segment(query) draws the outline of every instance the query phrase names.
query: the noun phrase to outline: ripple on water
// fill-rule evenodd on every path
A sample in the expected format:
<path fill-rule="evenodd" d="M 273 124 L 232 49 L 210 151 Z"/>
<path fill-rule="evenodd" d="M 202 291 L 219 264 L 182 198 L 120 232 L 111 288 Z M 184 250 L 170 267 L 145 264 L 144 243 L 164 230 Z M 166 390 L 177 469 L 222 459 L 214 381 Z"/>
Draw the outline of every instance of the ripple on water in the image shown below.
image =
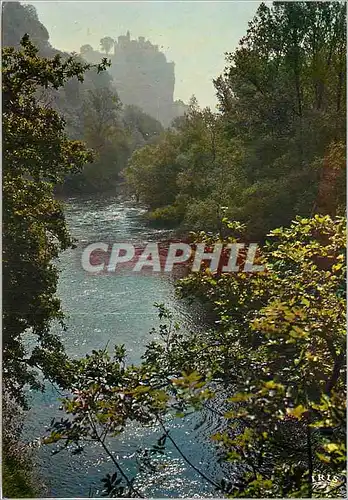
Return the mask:
<path fill-rule="evenodd" d="M 145 346 L 151 339 L 150 330 L 159 324 L 154 302 L 164 302 L 176 315 L 186 330 L 193 327 L 191 315 L 175 297 L 172 281 L 168 275 L 114 276 L 107 275 L 87 276 L 80 265 L 81 248 L 88 243 L 98 241 L 133 241 L 137 242 L 156 241 L 169 238 L 171 232 L 151 229 L 142 222 L 141 215 L 145 211 L 118 197 L 107 199 L 85 199 L 71 198 L 66 203 L 66 215 L 71 233 L 78 241 L 77 249 L 63 252 L 59 260 L 60 276 L 58 291 L 67 319 L 68 330 L 63 333 L 55 326 L 53 330 L 63 338 L 68 353 L 74 357 L 82 356 L 94 349 L 103 348 L 107 345 L 125 344 L 130 362 L 139 362 Z M 82 455 L 74 456 L 66 451 L 52 457 L 50 447 L 42 447 L 37 454 L 38 467 L 52 497 L 84 497 L 101 495 L 101 477 L 108 472 L 113 472 L 111 459 L 107 458 L 96 444 L 88 447 Z M 146 497 L 214 497 L 214 491 L 178 454 L 169 442 L 164 456 L 155 460 L 156 471 L 137 474 L 136 486 Z M 216 459 L 216 451 L 207 437 L 219 428 L 219 421 L 210 414 L 202 413 L 184 419 L 168 421 L 168 426 L 174 439 L 188 458 L 212 477 L 220 477 L 224 473 Z M 110 442 L 110 448 L 130 476 L 137 472 L 136 453 L 138 449 L 151 447 L 162 433 L 157 427 L 144 428 L 131 424 L 124 433 Z M 59 394 L 52 386 L 48 386 L 44 394 L 31 393 L 32 405 L 24 430 L 24 437 L 29 440 L 40 436 L 53 417 L 59 417 Z"/>

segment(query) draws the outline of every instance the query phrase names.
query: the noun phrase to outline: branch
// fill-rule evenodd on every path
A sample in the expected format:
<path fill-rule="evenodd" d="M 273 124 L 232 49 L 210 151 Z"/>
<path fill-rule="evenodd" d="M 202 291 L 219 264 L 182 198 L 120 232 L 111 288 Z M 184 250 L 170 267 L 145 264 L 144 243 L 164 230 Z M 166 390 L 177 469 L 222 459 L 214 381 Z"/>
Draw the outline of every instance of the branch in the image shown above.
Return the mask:
<path fill-rule="evenodd" d="M 175 448 L 186 462 L 192 468 L 202 477 L 209 483 L 217 489 L 221 491 L 224 491 L 222 487 L 217 483 L 213 480 L 208 477 L 189 460 L 184 454 L 170 435 L 168 430 L 165 427 L 163 423 L 158 415 L 156 415 L 156 418 L 162 428 L 164 432 Z"/>
<path fill-rule="evenodd" d="M 135 488 L 134 487 L 128 477 L 123 470 L 107 447 L 104 442 L 99 435 L 96 427 L 90 412 L 88 412 L 88 416 L 93 430 L 99 442 L 108 456 L 112 461 L 117 469 L 125 480 L 130 490 L 134 492 L 138 497 L 143 498 L 144 498 L 142 494 Z"/>

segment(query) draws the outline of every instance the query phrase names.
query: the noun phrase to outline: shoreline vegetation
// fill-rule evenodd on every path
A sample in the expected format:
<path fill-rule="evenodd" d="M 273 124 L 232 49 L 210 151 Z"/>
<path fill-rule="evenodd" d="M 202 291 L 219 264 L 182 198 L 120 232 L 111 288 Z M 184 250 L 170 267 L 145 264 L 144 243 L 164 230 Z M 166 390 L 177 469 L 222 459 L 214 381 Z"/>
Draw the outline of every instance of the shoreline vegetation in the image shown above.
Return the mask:
<path fill-rule="evenodd" d="M 26 390 L 44 390 L 40 375 L 70 394 L 41 442 L 56 450 L 68 448 L 77 455 L 92 441 L 99 444 L 110 461 L 110 471 L 102 480 L 104 497 L 144 497 L 136 483 L 137 473 L 130 477 L 108 447 L 107 438 L 123 433 L 129 421 L 145 426 L 156 424 L 162 430 L 152 448 L 139 450 L 139 470 L 155 470 L 155 459 L 165 455 L 168 444 L 219 496 L 239 498 L 319 497 L 330 498 L 345 494 L 346 448 L 346 281 L 345 188 L 346 136 L 346 3 L 339 2 L 275 2 L 271 5 L 261 4 L 236 50 L 226 54 L 226 66 L 214 83 L 219 104 L 217 112 L 200 107 L 193 96 L 183 117 L 177 117 L 167 129 L 136 106 L 122 104 L 109 72 L 110 63 L 107 58 L 88 64 L 80 54 L 66 54 L 51 48 L 46 28 L 39 22 L 34 6 L 6 3 L 2 53 L 3 117 L 3 290 L 3 487 L 5 496 L 38 496 L 29 457 L 20 458 L 20 421 L 28 405 Z M 190 234 L 195 243 L 213 244 L 258 241 L 262 247 L 260 263 L 266 265 L 266 272 L 212 273 L 208 266 L 179 280 L 176 287 L 181 299 L 201 301 L 214 316 L 214 325 L 185 334 L 165 304 L 156 304 L 161 322 L 155 341 L 146 346 L 139 366 L 127 364 L 125 346 L 116 345 L 113 350 L 95 350 L 81 359 L 70 358 L 64 350 L 64 314 L 57 291 L 59 272 L 54 262 L 61 252 L 75 246 L 66 223 L 62 198 L 73 193 L 102 196 L 111 189 L 121 189 L 147 207 L 147 221 Z M 223 430 L 211 436 L 221 462 L 237 464 L 235 477 L 211 476 L 183 453 L 166 426 L 166 417 L 185 419 L 190 413 L 203 409 L 221 420 Z M 28 353 L 24 339 L 29 330 L 35 339 L 35 347 Z M 51 324 L 58 321 L 63 333 L 60 338 L 52 333 Z"/>
<path fill-rule="evenodd" d="M 6 391 L 3 390 L 2 413 L 2 493 L 5 498 L 37 498 L 40 494 L 44 497 L 46 490 L 43 483 L 39 478 L 33 459 L 35 451 L 21 440 L 21 436 L 23 423 L 25 418 L 25 410 L 19 410 L 17 405 L 12 399 L 8 397 Z"/>
<path fill-rule="evenodd" d="M 37 498 L 44 495 L 44 489 L 38 487 L 36 482 L 34 482 L 34 470 L 36 475 L 35 467 L 28 459 L 23 464 L 23 460 L 16 458 L 13 454 L 8 455 L 3 451 L 2 468 L 2 490 L 5 498 Z"/>

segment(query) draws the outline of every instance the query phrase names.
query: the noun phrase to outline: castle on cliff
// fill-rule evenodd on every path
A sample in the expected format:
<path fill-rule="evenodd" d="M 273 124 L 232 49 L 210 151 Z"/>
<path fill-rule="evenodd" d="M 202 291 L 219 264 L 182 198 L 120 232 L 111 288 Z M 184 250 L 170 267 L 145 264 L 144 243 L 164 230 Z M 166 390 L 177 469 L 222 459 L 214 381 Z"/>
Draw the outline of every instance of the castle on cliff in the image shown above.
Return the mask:
<path fill-rule="evenodd" d="M 159 50 L 158 46 L 153 44 L 143 36 L 136 39 L 131 39 L 129 30 L 126 35 L 122 35 L 113 41 L 114 45 L 107 57 L 111 59 L 111 66 L 108 70 L 113 77 L 118 94 L 123 103 L 136 105 L 161 122 L 164 126 L 168 126 L 175 117 L 183 115 L 187 107 L 182 101 L 174 101 L 175 71 L 174 62 L 168 62 L 164 54 Z M 94 52 L 90 54 L 84 49 L 83 57 L 92 62 L 91 59 L 96 59 L 97 53 L 100 60 L 101 54 Z"/>

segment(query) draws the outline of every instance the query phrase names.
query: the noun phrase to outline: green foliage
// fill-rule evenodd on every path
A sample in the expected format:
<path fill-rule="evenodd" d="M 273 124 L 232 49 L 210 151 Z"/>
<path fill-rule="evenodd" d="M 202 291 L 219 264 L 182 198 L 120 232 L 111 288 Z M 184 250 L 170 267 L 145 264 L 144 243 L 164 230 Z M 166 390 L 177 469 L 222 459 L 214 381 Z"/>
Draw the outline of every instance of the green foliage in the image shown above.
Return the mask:
<path fill-rule="evenodd" d="M 266 272 L 225 274 L 211 278 L 210 273 L 194 273 L 181 282 L 181 293 L 186 296 L 204 296 L 214 305 L 219 333 L 214 333 L 217 354 L 228 353 L 222 368 L 223 379 L 231 381 L 229 402 L 233 404 L 225 415 L 230 427 L 229 431 L 217 434 L 214 438 L 224 446 L 227 460 L 244 461 L 249 469 L 239 486 L 233 493 L 237 496 L 326 496 L 333 487 L 343 484 L 345 467 L 345 354 L 346 350 L 345 325 L 345 222 L 343 218 L 332 219 L 328 216 L 316 216 L 311 219 L 297 218 L 288 229 L 280 228 L 269 233 L 272 240 L 263 248 L 262 258 L 266 265 Z M 329 478 L 323 486 L 317 480 L 321 472 Z M 209 356 L 216 360 L 216 355 L 210 345 Z M 210 370 L 213 365 L 209 362 L 205 370 Z"/>
<path fill-rule="evenodd" d="M 4 380 L 6 388 L 15 397 L 21 399 L 23 385 L 28 383 L 37 388 L 37 382 L 33 368 L 39 366 L 47 376 L 53 375 L 65 357 L 62 343 L 48 331 L 53 320 L 62 321 L 62 313 L 56 291 L 58 272 L 52 262 L 62 250 L 68 248 L 72 243 L 65 222 L 62 205 L 53 197 L 53 189 L 69 172 L 78 172 L 84 164 L 92 160 L 92 155 L 81 142 L 68 140 L 64 130 L 64 121 L 53 109 L 41 105 L 37 97 L 38 89 L 58 89 L 70 78 L 75 76 L 79 81 L 83 80 L 84 71 L 92 67 L 71 57 L 63 61 L 60 54 L 51 59 L 39 57 L 38 51 L 28 38 L 23 37 L 21 51 L 14 48 L 4 48 L 2 53 L 3 117 L 4 142 L 3 169 L 3 270 L 4 288 L 3 311 L 3 340 Z M 34 335 L 38 342 L 32 353 L 26 355 L 22 342 L 24 334 L 30 332 Z M 98 71 L 105 69 L 105 61 L 98 67 Z"/>
<path fill-rule="evenodd" d="M 2 395 L 2 494 L 8 498 L 34 498 L 40 496 L 43 492 L 44 488 L 42 483 L 37 478 L 35 472 L 30 448 L 21 440 L 21 436 L 24 420 L 25 412 L 18 407 L 18 403 L 13 399 L 9 395 L 4 389 Z"/>
<path fill-rule="evenodd" d="M 95 158 L 93 163 L 85 167 L 79 178 L 72 177 L 72 182 L 75 184 L 82 180 L 83 185 L 79 188 L 84 190 L 89 189 L 96 191 L 102 191 L 109 188 L 117 182 L 119 173 L 125 164 L 129 151 L 128 141 L 121 122 L 121 104 L 116 92 L 110 88 L 106 87 L 93 90 L 88 90 L 83 100 L 82 107 L 81 119 L 83 131 L 82 136 L 88 146 L 92 148 L 95 154 Z"/>
<path fill-rule="evenodd" d="M 126 128 L 133 137 L 133 149 L 143 145 L 151 141 L 155 141 L 160 136 L 163 131 L 163 126 L 156 119 L 142 111 L 141 108 L 134 105 L 125 105 L 123 113 L 123 121 Z"/>
<path fill-rule="evenodd" d="M 193 273 L 179 283 L 181 295 L 187 297 L 203 296 L 213 305 L 216 321 L 215 327 L 208 331 L 184 333 L 164 304 L 157 304 L 162 323 L 156 333 L 160 340 L 149 343 L 139 367 L 126 366 L 124 347 L 118 348 L 112 357 L 105 351 L 95 351 L 84 359 L 70 363 L 72 397 L 63 400 L 63 406 L 70 418 L 53 424 L 52 433 L 45 442 L 64 442 L 63 447 L 74 442 L 79 451 L 85 442 L 92 439 L 104 444 L 104 452 L 110 454 L 104 440 L 123 431 L 128 420 L 135 420 L 141 424 L 159 423 L 169 440 L 173 439 L 163 423 L 166 412 L 181 419 L 192 412 L 203 408 L 221 419 L 221 430 L 211 437 L 220 446 L 221 460 L 237 463 L 234 481 L 211 478 L 198 468 L 198 473 L 218 491 L 230 497 L 331 497 L 343 488 L 345 471 L 345 264 L 345 226 L 344 219 L 318 215 L 310 219 L 297 218 L 288 229 L 280 228 L 270 233 L 270 241 L 263 248 L 261 258 L 266 265 L 265 272 L 212 275 L 209 271 Z M 131 480 L 121 474 L 124 488 L 121 493 L 136 495 Z M 240 232 L 244 227 L 225 218 L 224 223 L 231 231 Z M 201 232 L 198 241 L 213 242 L 212 237 Z M 176 444 L 176 449 L 196 472 L 198 466 L 184 456 Z M 113 482 L 108 478 L 108 493 L 113 492 Z M 227 241 L 237 241 L 232 234 Z M 160 446 L 155 452 L 164 451 Z"/>
<path fill-rule="evenodd" d="M 107 56 L 114 45 L 114 41 L 111 37 L 107 36 L 105 37 L 103 37 L 100 41 L 100 46 L 103 52 L 104 51 Z"/>
<path fill-rule="evenodd" d="M 227 193 L 235 190 L 235 182 L 231 176 L 228 182 L 224 176 L 231 172 L 232 165 L 238 161 L 239 153 L 233 150 L 234 142 L 227 143 L 221 129 L 221 119 L 213 115 L 208 109 L 200 111 L 193 102 L 185 118 L 177 122 L 177 128 L 163 134 L 160 142 L 137 151 L 133 155 L 125 172 L 125 177 L 130 189 L 151 209 L 150 220 L 169 222 L 176 224 L 181 222 L 183 226 L 193 229 L 199 226 L 205 229 L 214 229 L 221 219 L 221 213 L 220 206 L 224 204 Z"/>
<path fill-rule="evenodd" d="M 151 222 L 153 226 L 166 227 L 172 227 L 179 224 L 182 220 L 184 215 L 185 207 L 175 204 L 177 205 L 170 205 L 155 209 L 147 214 L 147 220 Z"/>
<path fill-rule="evenodd" d="M 317 212 L 334 215 L 341 209 L 345 193 L 345 182 L 343 173 L 346 126 L 346 106 L 344 98 L 346 85 L 346 31 L 345 27 L 346 5 L 340 2 L 276 2 L 271 6 L 262 4 L 236 50 L 225 57 L 227 65 L 222 75 L 214 81 L 219 102 L 219 113 L 214 113 L 208 109 L 200 110 L 195 99 L 191 101 L 186 117 L 174 121 L 172 136 L 164 135 L 160 144 L 139 152 L 131 160 L 126 178 L 131 188 L 152 210 L 168 205 L 185 207 L 181 222 L 183 229 L 217 230 L 221 219 L 220 206 L 229 206 L 229 217 L 247 224 L 247 237 L 263 239 L 271 228 L 288 224 L 297 215 L 308 217 Z M 168 141 L 172 150 L 168 159 Z M 152 156 L 156 156 L 156 163 L 148 160 Z M 167 203 L 161 198 L 165 192 Z M 161 211 L 156 214 L 156 219 L 161 216 Z"/>
<path fill-rule="evenodd" d="M 176 178 L 177 166 L 175 145 L 176 147 L 177 137 L 173 132 L 168 131 L 164 135 L 163 142 L 159 145 L 146 145 L 141 149 L 134 152 L 129 164 L 124 173 L 126 179 L 136 196 L 141 199 L 151 208 L 163 207 L 174 201 L 176 189 Z"/>
<path fill-rule="evenodd" d="M 64 191 L 92 192 L 106 191 L 115 187 L 122 178 L 121 172 L 123 171 L 132 152 L 141 146 L 156 140 L 163 129 L 160 123 L 135 106 L 122 106 L 116 91 L 109 81 L 100 82 L 101 86 L 97 85 L 98 81 L 93 82 L 93 87 L 89 88 L 86 84 L 79 89 L 79 96 L 75 105 L 74 113 L 67 113 L 68 130 L 72 136 L 82 138 L 94 152 L 94 161 L 86 166 L 78 175 L 74 174 L 65 179 Z M 57 109 L 62 109 L 60 105 Z"/>
<path fill-rule="evenodd" d="M 250 231 L 257 236 L 261 236 L 272 227 L 287 223 L 297 214 L 308 216 L 325 203 L 324 193 L 319 191 L 321 172 L 313 167 L 313 162 L 325 155 L 332 144 L 345 140 L 345 105 L 342 101 L 346 83 L 345 76 L 345 5 L 341 3 L 275 2 L 272 8 L 262 4 L 237 50 L 227 56 L 228 65 L 223 75 L 215 81 L 220 103 L 220 108 L 225 117 L 228 132 L 231 136 L 238 135 L 246 146 L 246 156 L 242 166 L 249 186 L 242 195 L 243 220 L 250 222 Z M 338 204 L 334 202 L 327 213 L 334 214 Z M 343 193 L 343 185 L 338 189 Z"/>
<path fill-rule="evenodd" d="M 23 461 L 8 456 L 6 452 L 3 453 L 2 470 L 2 476 L 3 480 L 2 485 L 2 490 L 5 497 L 10 498 L 34 498 L 38 496 L 38 491 L 33 485 L 32 477 L 27 463 L 23 463 Z"/>

